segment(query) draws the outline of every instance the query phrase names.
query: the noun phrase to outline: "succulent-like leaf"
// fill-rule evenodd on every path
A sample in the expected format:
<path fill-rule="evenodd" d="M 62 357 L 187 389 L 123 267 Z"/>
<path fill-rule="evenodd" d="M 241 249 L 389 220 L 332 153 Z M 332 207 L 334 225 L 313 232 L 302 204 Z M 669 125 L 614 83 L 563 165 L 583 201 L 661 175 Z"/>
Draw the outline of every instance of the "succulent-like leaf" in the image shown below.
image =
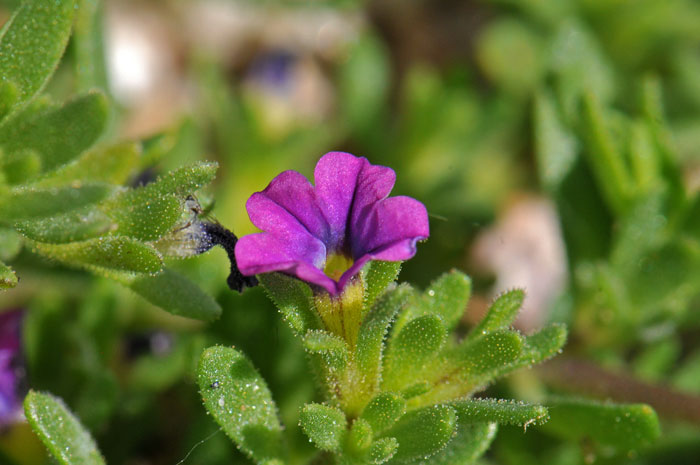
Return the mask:
<path fill-rule="evenodd" d="M 357 418 L 352 424 L 349 431 L 346 442 L 345 451 L 356 457 L 360 457 L 366 454 L 372 445 L 373 441 L 373 429 L 369 423 L 363 418 Z"/>
<path fill-rule="evenodd" d="M 206 349 L 202 354 L 197 371 L 198 383 L 205 407 L 224 431 L 237 445 L 240 450 L 258 463 L 268 463 L 272 460 L 280 460 L 284 463 L 282 436 L 282 427 L 279 421 L 276 408 L 267 385 L 248 359 L 236 349 L 216 346 Z"/>
<path fill-rule="evenodd" d="M 431 457 L 429 461 L 430 465 L 468 465 L 473 463 L 486 452 L 494 439 L 498 430 L 498 425 L 495 423 L 470 423 L 458 414 L 457 432 L 453 438 L 446 447 L 435 455 Z"/>
<path fill-rule="evenodd" d="M 123 281 L 128 287 L 151 303 L 172 314 L 205 321 L 213 321 L 220 317 L 222 310 L 218 303 L 210 295 L 206 293 L 196 284 L 187 278 L 166 267 L 162 272 L 154 276 L 144 275 L 128 280 Z"/>
<path fill-rule="evenodd" d="M 480 385 L 498 375 L 512 363 L 520 358 L 523 345 L 523 340 L 520 335 L 512 331 L 503 330 L 489 333 L 477 339 L 468 342 L 458 349 L 458 358 L 462 364 L 464 376 L 471 384 Z"/>
<path fill-rule="evenodd" d="M 300 424 L 304 432 L 314 443 L 320 450 L 334 451 L 338 451 L 343 443 L 347 430 L 347 421 L 344 413 L 339 409 L 320 404 L 306 404 L 301 411 L 300 420 Z"/>
<path fill-rule="evenodd" d="M 63 244 L 34 243 L 34 247 L 36 251 L 49 257 L 70 265 L 110 271 L 153 274 L 160 272 L 163 266 L 161 256 L 150 246 L 141 242 L 125 237 L 115 236 L 110 236 L 91 239 L 86 241 Z"/>
<path fill-rule="evenodd" d="M 385 392 L 378 395 L 371 400 L 363 410 L 360 417 L 368 422 L 374 432 L 378 434 L 389 428 L 405 414 L 406 410 L 406 402 L 403 397 L 393 393 Z"/>
<path fill-rule="evenodd" d="M 105 128 L 109 109 L 107 98 L 100 92 L 91 92 L 68 101 L 60 107 L 33 114 L 28 117 L 23 113 L 18 117 L 7 121 L 0 129 L 0 144 L 8 155 L 18 151 L 33 150 L 40 156 L 42 171 L 50 171 L 76 158 L 96 141 Z"/>
<path fill-rule="evenodd" d="M 409 306 L 403 314 L 398 318 L 394 330 L 394 334 L 398 334 L 404 326 L 415 318 L 425 315 L 436 315 L 442 319 L 447 330 L 451 331 L 456 327 L 465 310 L 471 294 L 471 279 L 466 275 L 456 269 L 444 274 L 434 281 L 413 304 Z"/>
<path fill-rule="evenodd" d="M 387 438 L 381 438 L 374 442 L 370 448 L 368 455 L 369 463 L 378 465 L 386 462 L 392 458 L 398 449 L 399 445 L 396 438 L 391 437 Z"/>
<path fill-rule="evenodd" d="M 313 298 L 311 289 L 307 284 L 299 280 L 280 273 L 266 273 L 258 276 L 259 281 L 294 332 L 298 335 L 303 336 L 310 330 L 322 329 L 322 325 L 319 317 L 312 305 Z"/>
<path fill-rule="evenodd" d="M 104 207 L 105 212 L 117 226 L 115 233 L 145 241 L 153 241 L 170 231 L 178 219 L 182 216 L 183 208 L 181 201 L 172 194 L 157 195 L 147 187 L 126 191 L 109 200 Z"/>
<path fill-rule="evenodd" d="M 33 430 L 39 437 L 51 454 L 61 465 L 101 465 L 105 463 L 93 439 L 80 422 L 66 406 L 62 400 L 50 394 L 30 391 L 24 402 L 24 408 L 26 417 Z"/>
<path fill-rule="evenodd" d="M 486 315 L 472 331 L 472 334 L 477 335 L 484 334 L 487 332 L 494 331 L 508 327 L 516 317 L 523 303 L 525 296 L 525 292 L 521 289 L 514 289 L 505 292 L 498 296 L 491 305 Z"/>
<path fill-rule="evenodd" d="M 17 221 L 14 226 L 21 234 L 30 239 L 41 242 L 56 243 L 65 243 L 85 240 L 103 235 L 113 228 L 114 224 L 103 212 L 92 206 L 58 215 Z"/>
<path fill-rule="evenodd" d="M 421 374 L 426 366 L 437 357 L 447 338 L 447 331 L 442 319 L 436 315 L 425 315 L 414 319 L 403 327 L 397 335 L 392 337 L 388 347 L 384 365 L 383 384 L 384 388 L 391 391 L 399 391 Z"/>
<path fill-rule="evenodd" d="M 363 374 L 361 390 L 370 396 L 378 386 L 382 360 L 383 343 L 390 324 L 399 310 L 406 304 L 414 291 L 408 285 L 400 285 L 383 294 L 375 302 L 372 308 L 364 318 L 359 332 L 355 349 L 355 358 L 359 372 Z"/>
<path fill-rule="evenodd" d="M 0 290 L 8 289 L 16 286 L 18 280 L 16 275 L 14 271 L 8 266 L 1 261 L 0 262 Z"/>
<path fill-rule="evenodd" d="M 522 352 L 518 366 L 528 366 L 545 361 L 560 352 L 566 342 L 567 336 L 567 330 L 565 325 L 557 323 L 553 323 L 533 334 L 525 337 Z"/>
<path fill-rule="evenodd" d="M 378 296 L 387 289 L 388 286 L 396 280 L 401 268 L 402 262 L 370 261 L 363 271 L 364 276 L 363 280 L 366 286 L 364 300 L 364 308 L 370 308 Z"/>
<path fill-rule="evenodd" d="M 469 423 L 479 423 L 496 422 L 502 424 L 525 426 L 543 424 L 548 420 L 548 411 L 546 407 L 509 400 L 497 399 L 467 399 L 457 401 L 450 403 L 456 410 L 460 420 Z"/>
<path fill-rule="evenodd" d="M 78 181 L 89 182 L 103 182 L 109 184 L 120 185 L 125 183 L 138 167 L 139 159 L 139 149 L 137 144 L 130 142 L 125 142 L 105 148 L 100 148 L 83 153 L 79 158 L 70 163 L 63 166 L 35 182 L 32 186 L 41 187 L 57 187 Z"/>
<path fill-rule="evenodd" d="M 347 343 L 341 338 L 326 331 L 320 330 L 312 330 L 307 333 L 303 340 L 304 347 L 309 353 L 320 356 L 323 362 L 324 367 L 332 372 L 339 373 L 343 371 L 348 363 L 349 353 Z"/>
<path fill-rule="evenodd" d="M 454 409 L 446 405 L 435 405 L 412 411 L 403 416 L 397 423 L 383 434 L 384 437 L 394 437 L 398 441 L 399 447 L 395 454 L 389 463 L 395 464 L 408 462 L 421 457 L 426 458 L 438 452 L 447 444 L 454 434 L 457 418 Z"/>
<path fill-rule="evenodd" d="M 63 53 L 70 35 L 74 13 L 74 0 L 56 0 L 52 1 L 36 0 L 26 0 L 16 11 L 3 28 L 0 39 L 0 75 L 4 81 L 12 82 L 16 87 L 15 106 L 24 103 L 40 91 L 53 73 Z"/>
<path fill-rule="evenodd" d="M 589 438 L 602 445 L 616 448 L 621 451 L 636 449 L 649 444 L 656 440 L 660 433 L 660 428 L 657 416 L 653 409 L 645 404 L 623 404 L 605 403 L 589 400 L 561 398 L 547 403 L 549 407 L 550 419 L 544 428 L 555 435 L 570 439 L 579 440 L 585 438 Z"/>
<path fill-rule="evenodd" d="M 102 184 L 84 184 L 78 187 L 71 186 L 51 188 L 19 188 L 13 189 L 6 195 L 0 196 L 0 221 L 11 221 L 50 216 L 56 215 L 78 209 L 85 206 L 99 202 L 109 195 L 112 191 L 112 187 Z"/>

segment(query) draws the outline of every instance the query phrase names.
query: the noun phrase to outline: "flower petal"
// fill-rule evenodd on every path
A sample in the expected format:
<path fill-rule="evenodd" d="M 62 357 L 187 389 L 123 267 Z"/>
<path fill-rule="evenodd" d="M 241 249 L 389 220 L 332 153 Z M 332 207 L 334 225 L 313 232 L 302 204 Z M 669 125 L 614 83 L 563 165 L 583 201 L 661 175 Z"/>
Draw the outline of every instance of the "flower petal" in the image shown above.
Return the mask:
<path fill-rule="evenodd" d="M 352 207 L 351 218 L 351 238 L 357 238 L 357 233 L 355 226 L 358 224 L 359 220 L 369 214 L 374 206 L 377 202 L 386 198 L 391 191 L 394 185 L 396 177 L 394 170 L 390 168 L 378 165 L 372 165 L 367 163 L 359 173 Z"/>
<path fill-rule="evenodd" d="M 257 274 L 272 272 L 282 272 L 295 276 L 304 281 L 321 286 L 333 294 L 337 293 L 336 283 L 314 265 L 320 259 L 322 264 L 325 259 L 325 246 L 319 240 L 312 238 L 304 243 L 292 242 L 268 233 L 258 233 L 241 237 L 236 244 L 235 253 L 237 264 L 242 274 L 249 276 Z"/>
<path fill-rule="evenodd" d="M 346 234 L 346 228 L 355 193 L 359 174 L 369 162 L 364 158 L 359 158 L 345 152 L 331 152 L 324 155 L 316 165 L 314 173 L 316 197 L 319 206 L 330 226 L 330 234 L 329 239 L 326 243 L 332 253 L 344 246 L 343 242 Z"/>
<path fill-rule="evenodd" d="M 422 203 L 412 198 L 403 196 L 398 196 L 381 200 L 375 204 L 369 212 L 358 218 L 358 222 L 352 226 L 354 230 L 352 248 L 352 254 L 356 261 L 365 255 L 370 255 L 373 259 L 389 261 L 396 261 L 405 260 L 412 257 L 416 251 L 415 245 L 417 241 L 425 239 L 429 236 L 429 226 L 426 208 Z"/>
<path fill-rule="evenodd" d="M 308 234 L 323 241 L 328 237 L 329 227 L 324 216 L 316 202 L 314 188 L 304 176 L 297 172 L 289 170 L 282 173 L 273 179 L 264 191 L 253 194 L 246 205 L 251 221 L 261 230 L 293 239 L 296 235 L 301 234 L 300 227 L 306 230 Z"/>

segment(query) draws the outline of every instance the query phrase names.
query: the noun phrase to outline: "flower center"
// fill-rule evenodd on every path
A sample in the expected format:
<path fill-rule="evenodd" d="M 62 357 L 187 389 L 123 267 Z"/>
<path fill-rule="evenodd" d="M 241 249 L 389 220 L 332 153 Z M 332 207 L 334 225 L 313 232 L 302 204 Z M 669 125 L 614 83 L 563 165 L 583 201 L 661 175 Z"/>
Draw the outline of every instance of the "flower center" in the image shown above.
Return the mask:
<path fill-rule="evenodd" d="M 345 271 L 346 271 L 353 265 L 354 261 L 351 257 L 341 253 L 332 253 L 327 257 L 324 272 L 324 273 L 333 280 L 338 281 Z"/>

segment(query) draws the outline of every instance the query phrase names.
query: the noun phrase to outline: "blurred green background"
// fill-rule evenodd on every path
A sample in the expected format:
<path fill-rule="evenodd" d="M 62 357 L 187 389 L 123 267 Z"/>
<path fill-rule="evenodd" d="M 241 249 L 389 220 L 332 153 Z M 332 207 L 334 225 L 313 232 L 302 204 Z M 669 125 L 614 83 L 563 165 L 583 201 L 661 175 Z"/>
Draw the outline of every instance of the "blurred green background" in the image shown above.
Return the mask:
<path fill-rule="evenodd" d="M 425 202 L 431 219 L 431 236 L 399 277 L 420 287 L 454 266 L 472 275 L 476 292 L 464 314 L 463 332 L 479 319 L 493 295 L 515 286 L 529 292 L 518 326 L 526 332 L 552 320 L 568 323 L 571 335 L 563 356 L 539 370 L 524 370 L 490 389 L 489 393 L 535 401 L 558 391 L 653 405 L 663 421 L 663 437 L 646 449 L 631 453 L 599 438 L 567 436 L 551 427 L 502 428 L 493 447 L 481 461 L 486 464 L 693 463 L 700 462 L 700 112 L 700 2 L 689 0 L 386 0 L 358 1 L 110 0 L 101 5 L 85 0 L 97 9 L 74 33 L 92 34 L 104 48 L 103 65 L 87 73 L 98 77 L 118 107 L 111 119 L 109 139 L 136 139 L 158 135 L 168 152 L 144 180 L 193 160 L 217 160 L 220 165 L 216 181 L 199 198 L 216 219 L 239 235 L 254 232 L 244 208 L 246 199 L 284 169 L 295 169 L 310 177 L 317 159 L 327 151 L 344 150 L 397 171 L 396 195 L 408 195 Z M 221 249 L 171 264 L 213 295 L 225 310 L 221 319 L 209 325 L 168 315 L 116 283 L 50 263 L 25 250 L 11 231 L 0 229 L 0 260 L 11 263 L 22 279 L 21 285 L 0 295 L 0 309 L 27 308 L 23 331 L 26 385 L 62 396 L 94 434 L 109 464 L 176 464 L 200 441 L 185 463 L 248 463 L 221 432 L 202 407 L 193 376 L 200 351 L 213 343 L 233 345 L 247 353 L 271 387 L 298 460 L 306 459 L 313 450 L 297 427 L 298 407 L 316 397 L 302 348 L 259 288 L 239 295 L 226 288 L 227 258 Z M 0 464 L 45 464 L 45 453 L 26 425 L 18 424 L 0 432 Z M 61 101 L 85 85 L 77 56 L 102 50 L 86 50 L 75 36 L 47 91 Z M 0 22 L 4 22 L 18 2 L 1 1 Z"/>

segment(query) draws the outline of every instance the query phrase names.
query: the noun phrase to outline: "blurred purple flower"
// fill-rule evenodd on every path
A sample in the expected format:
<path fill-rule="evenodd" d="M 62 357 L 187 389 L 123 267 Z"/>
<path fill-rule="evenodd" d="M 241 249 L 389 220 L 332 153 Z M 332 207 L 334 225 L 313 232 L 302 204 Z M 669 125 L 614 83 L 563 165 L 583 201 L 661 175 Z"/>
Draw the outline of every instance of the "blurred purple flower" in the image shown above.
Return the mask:
<path fill-rule="evenodd" d="M 19 381 L 15 364 L 19 356 L 20 348 L 20 326 L 22 314 L 20 310 L 0 313 L 0 426 L 4 426 L 16 420 L 20 415 L 22 409 L 20 401 L 17 393 Z"/>
<path fill-rule="evenodd" d="M 295 171 L 285 171 L 272 180 L 265 190 L 252 195 L 246 205 L 251 221 L 264 232 L 241 237 L 236 246 L 235 255 L 239 267 L 244 276 L 278 271 L 292 275 L 307 282 L 320 286 L 333 295 L 338 295 L 349 281 L 369 260 L 402 261 L 410 258 L 416 253 L 416 243 L 429 237 L 428 214 L 423 204 L 413 198 L 402 196 L 387 198 L 395 183 L 395 173 L 391 168 L 369 164 L 367 159 L 340 152 L 331 152 L 321 157 L 314 171 L 315 187 L 302 175 Z"/>

